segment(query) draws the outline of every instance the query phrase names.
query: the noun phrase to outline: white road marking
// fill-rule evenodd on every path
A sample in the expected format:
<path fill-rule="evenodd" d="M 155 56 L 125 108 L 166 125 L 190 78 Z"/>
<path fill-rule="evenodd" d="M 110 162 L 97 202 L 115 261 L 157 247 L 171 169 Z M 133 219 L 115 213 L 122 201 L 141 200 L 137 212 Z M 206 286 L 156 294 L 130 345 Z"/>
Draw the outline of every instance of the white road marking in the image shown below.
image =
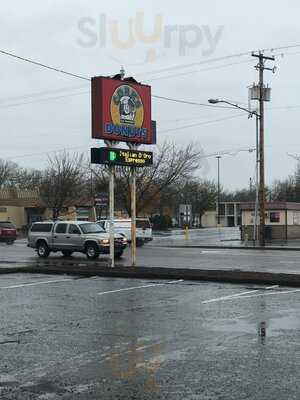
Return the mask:
<path fill-rule="evenodd" d="M 160 286 L 170 284 L 175 284 L 183 281 L 183 279 L 179 280 L 173 281 L 170 281 L 165 283 L 161 283 L 148 285 L 144 285 L 135 287 L 125 288 L 114 290 L 103 292 L 97 293 L 97 295 L 101 296 L 99 295 L 111 294 L 126 291 L 135 290 L 145 288 Z"/>
<path fill-rule="evenodd" d="M 57 283 L 69 281 L 73 281 L 73 279 L 61 279 L 59 280 L 43 281 L 31 283 L 27 283 L 15 285 L 8 286 L 4 287 L 0 287 L 0 290 L 5 289 L 11 289 L 24 287 L 31 286 L 43 285 L 46 284 Z"/>
<path fill-rule="evenodd" d="M 246 298 L 257 297 L 262 296 L 279 295 L 295 293 L 300 292 L 300 289 L 294 289 L 296 290 L 280 291 L 276 291 L 268 293 L 263 293 L 249 295 L 243 296 L 242 295 L 241 299 Z"/>
<path fill-rule="evenodd" d="M 272 286 L 260 289 L 255 289 L 248 291 L 235 294 L 212 299 L 201 302 L 204 304 L 210 303 L 217 302 L 225 300 L 229 300 L 233 298 L 242 297 L 250 297 L 248 296 L 244 296 L 255 292 L 256 292 L 260 290 L 269 290 L 278 287 L 278 285 L 274 285 Z"/>

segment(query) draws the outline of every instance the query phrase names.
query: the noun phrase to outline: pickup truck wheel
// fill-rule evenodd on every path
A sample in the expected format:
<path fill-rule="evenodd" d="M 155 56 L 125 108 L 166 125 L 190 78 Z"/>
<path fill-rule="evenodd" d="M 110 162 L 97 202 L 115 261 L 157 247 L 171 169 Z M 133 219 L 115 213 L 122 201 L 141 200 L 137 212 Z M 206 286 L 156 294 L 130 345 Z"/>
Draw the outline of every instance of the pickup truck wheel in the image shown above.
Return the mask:
<path fill-rule="evenodd" d="M 144 240 L 140 239 L 137 239 L 136 242 L 136 246 L 138 247 L 142 247 L 144 244 Z"/>
<path fill-rule="evenodd" d="M 64 257 L 69 257 L 74 253 L 71 251 L 67 250 L 63 250 L 62 253 Z"/>
<path fill-rule="evenodd" d="M 98 258 L 100 253 L 99 254 L 99 250 L 96 244 L 92 243 L 88 243 L 85 248 L 87 257 L 88 259 L 92 259 L 93 260 Z"/>
<path fill-rule="evenodd" d="M 49 256 L 50 252 L 50 251 L 47 245 L 44 241 L 40 241 L 42 242 L 38 242 L 36 250 L 39 257 L 43 258 L 47 258 Z"/>
<path fill-rule="evenodd" d="M 7 241 L 6 242 L 7 245 L 12 245 L 14 242 L 14 240 L 9 240 Z"/>

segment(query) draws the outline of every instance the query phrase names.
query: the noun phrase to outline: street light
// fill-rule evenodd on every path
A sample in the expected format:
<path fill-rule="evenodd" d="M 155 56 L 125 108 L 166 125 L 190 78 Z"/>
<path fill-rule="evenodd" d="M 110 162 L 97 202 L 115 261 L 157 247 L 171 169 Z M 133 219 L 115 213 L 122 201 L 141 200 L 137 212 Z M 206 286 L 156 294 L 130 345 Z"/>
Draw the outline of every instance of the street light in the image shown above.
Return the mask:
<path fill-rule="evenodd" d="M 232 107 L 240 109 L 248 113 L 250 119 L 253 115 L 259 117 L 258 113 L 255 111 L 250 110 L 246 108 L 239 106 L 238 104 L 232 103 L 228 101 L 221 99 L 210 99 L 207 101 L 211 104 L 213 104 L 224 103 L 232 106 Z"/>
<path fill-rule="evenodd" d="M 256 158 L 257 172 L 258 170 L 258 164 L 260 159 L 259 156 L 259 142 L 258 138 L 259 132 L 259 127 L 258 122 L 261 117 L 260 116 L 257 111 L 253 111 L 246 108 L 242 107 L 237 104 L 221 99 L 214 99 L 212 98 L 207 101 L 211 104 L 225 103 L 235 108 L 240 109 L 248 113 L 248 118 L 252 118 L 254 114 L 256 118 Z M 256 190 L 255 213 L 255 222 L 254 224 L 253 239 L 255 243 L 256 237 L 257 214 L 258 206 L 258 175 L 257 173 L 256 180 Z M 260 206 L 260 210 L 264 210 L 265 209 L 264 204 L 264 198 L 262 195 L 261 201 L 263 204 L 261 202 Z M 264 242 L 264 236 L 260 238 L 260 242 Z M 260 185 L 264 185 L 262 180 L 260 178 Z M 219 219 L 219 212 L 218 214 L 218 221 Z"/>

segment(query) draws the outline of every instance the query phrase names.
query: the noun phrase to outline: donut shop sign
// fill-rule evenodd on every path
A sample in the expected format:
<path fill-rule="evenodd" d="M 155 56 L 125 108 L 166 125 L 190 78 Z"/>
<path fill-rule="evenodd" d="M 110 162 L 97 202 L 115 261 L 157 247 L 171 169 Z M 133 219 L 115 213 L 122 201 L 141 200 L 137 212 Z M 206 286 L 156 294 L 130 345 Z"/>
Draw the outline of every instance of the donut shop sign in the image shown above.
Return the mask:
<path fill-rule="evenodd" d="M 91 79 L 92 89 L 92 138 L 113 141 L 130 142 L 142 144 L 153 144 L 151 122 L 151 86 L 139 84 L 132 78 L 122 80 L 113 78 L 101 77 L 95 77 Z"/>

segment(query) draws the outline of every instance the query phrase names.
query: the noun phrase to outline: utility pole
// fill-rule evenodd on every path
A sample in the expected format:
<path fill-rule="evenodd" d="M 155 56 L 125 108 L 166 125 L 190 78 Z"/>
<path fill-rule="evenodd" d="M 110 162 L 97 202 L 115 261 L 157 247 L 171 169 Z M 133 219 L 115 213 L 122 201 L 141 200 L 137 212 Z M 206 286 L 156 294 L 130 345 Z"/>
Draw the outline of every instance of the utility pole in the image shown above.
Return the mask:
<path fill-rule="evenodd" d="M 217 157 L 216 155 L 218 166 L 218 176 L 217 187 L 218 185 L 217 192 L 217 202 L 218 210 L 217 217 L 217 221 L 218 227 L 220 224 L 220 160 L 221 156 L 219 154 Z"/>
<path fill-rule="evenodd" d="M 259 213 L 260 217 L 259 236 L 259 240 L 260 246 L 265 246 L 265 177 L 264 154 L 264 101 L 269 101 L 270 97 L 270 89 L 264 86 L 264 71 L 269 70 L 275 73 L 275 68 L 269 68 L 265 67 L 265 61 L 274 61 L 275 59 L 273 56 L 269 57 L 265 56 L 262 52 L 257 53 L 252 53 L 252 57 L 256 57 L 260 60 L 255 68 L 259 71 L 259 85 L 258 83 L 259 94 L 258 98 L 259 102 L 259 164 Z"/>

